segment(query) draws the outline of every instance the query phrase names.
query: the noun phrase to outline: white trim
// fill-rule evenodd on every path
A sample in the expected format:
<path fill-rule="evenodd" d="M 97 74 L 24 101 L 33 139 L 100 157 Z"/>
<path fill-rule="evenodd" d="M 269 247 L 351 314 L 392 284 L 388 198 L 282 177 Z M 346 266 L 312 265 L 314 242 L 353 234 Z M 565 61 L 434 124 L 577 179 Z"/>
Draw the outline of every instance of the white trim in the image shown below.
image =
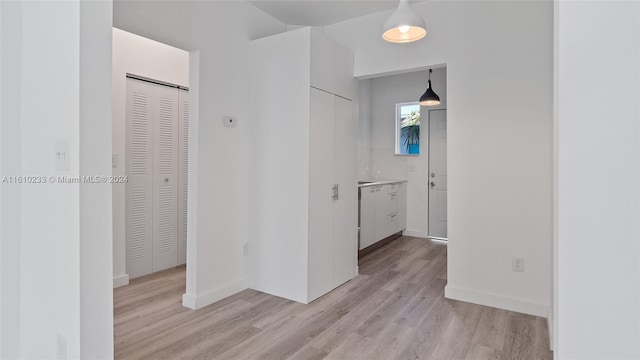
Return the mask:
<path fill-rule="evenodd" d="M 445 290 L 445 298 L 468 302 L 486 306 L 522 313 L 546 318 L 548 315 L 548 305 L 532 302 L 522 299 L 507 297 L 500 295 L 481 292 L 454 287 L 450 285 L 446 285 Z"/>
<path fill-rule="evenodd" d="M 395 106 L 395 151 L 394 155 L 399 156 L 419 156 L 420 154 L 401 153 L 401 146 L 400 142 L 401 138 L 401 108 L 405 106 L 418 106 L 420 112 L 421 106 L 418 101 L 414 101 L 410 102 L 396 103 Z"/>
<path fill-rule="evenodd" d="M 187 167 L 187 226 L 186 273 L 186 293 L 195 292 L 197 280 L 198 268 L 198 245 L 199 239 L 198 228 L 199 182 L 199 121 L 200 103 L 199 99 L 200 93 L 200 50 L 194 50 L 189 53 L 189 117 Z M 195 308 L 195 298 L 193 301 L 193 307 L 186 306 L 190 308 Z M 183 298 L 183 304 L 185 304 L 184 296 Z"/>
<path fill-rule="evenodd" d="M 447 243 L 448 242 L 448 238 L 437 237 L 431 236 L 426 237 L 431 240 Z"/>
<path fill-rule="evenodd" d="M 239 292 L 248 288 L 249 282 L 248 277 L 244 277 L 236 281 L 217 288 L 198 296 L 187 293 L 183 294 L 183 306 L 193 310 L 197 310 Z"/>
<path fill-rule="evenodd" d="M 550 350 L 553 351 L 554 349 L 553 325 L 554 324 L 553 319 L 553 307 L 551 306 L 550 305 L 547 320 L 548 331 Z"/>
<path fill-rule="evenodd" d="M 427 238 L 426 232 L 420 230 L 414 229 L 405 229 L 402 233 L 402 235 L 407 236 L 422 238 Z"/>
<path fill-rule="evenodd" d="M 196 310 L 196 299 L 195 295 L 184 293 L 182 299 L 182 304 L 183 306 L 193 310 Z"/>
<path fill-rule="evenodd" d="M 113 288 L 116 288 L 124 286 L 129 285 L 129 276 L 128 274 L 124 274 L 122 275 L 114 276 L 113 279 Z"/>

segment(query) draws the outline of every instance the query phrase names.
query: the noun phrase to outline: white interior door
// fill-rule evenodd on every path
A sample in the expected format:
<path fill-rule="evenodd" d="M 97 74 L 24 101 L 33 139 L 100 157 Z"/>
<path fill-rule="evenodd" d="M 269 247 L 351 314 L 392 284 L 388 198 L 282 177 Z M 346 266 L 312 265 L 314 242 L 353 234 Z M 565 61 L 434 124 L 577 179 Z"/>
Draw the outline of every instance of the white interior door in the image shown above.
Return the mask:
<path fill-rule="evenodd" d="M 429 113 L 429 216 L 429 236 L 443 239 L 447 239 L 447 162 L 446 147 L 447 140 L 446 123 L 446 110 L 430 110 Z"/>
<path fill-rule="evenodd" d="M 310 123 L 309 134 L 310 144 L 309 161 L 310 165 L 309 174 L 309 232 L 308 265 L 309 270 L 308 279 L 308 298 L 310 302 L 333 289 L 333 275 L 332 271 L 333 263 L 333 210 L 332 187 L 335 183 L 333 174 L 334 168 L 334 128 L 335 102 L 333 94 L 311 87 L 310 100 Z"/>
<path fill-rule="evenodd" d="M 177 248 L 178 238 L 178 139 L 179 121 L 178 102 L 179 98 L 177 89 L 153 84 L 155 93 L 154 112 L 154 197 L 153 226 L 154 230 L 153 247 L 153 268 L 154 272 L 177 266 L 178 256 Z"/>
<path fill-rule="evenodd" d="M 188 161 L 189 121 L 189 94 L 187 90 L 179 90 L 179 148 L 178 203 L 178 265 L 186 264 L 187 230 L 187 205 L 188 183 Z"/>
<path fill-rule="evenodd" d="M 152 226 L 153 202 L 153 119 L 154 94 L 153 89 L 149 84 L 131 79 L 127 79 L 126 117 L 127 121 L 126 128 L 126 172 L 128 179 L 126 186 L 125 220 L 126 234 L 126 261 L 127 271 L 131 278 L 151 273 L 153 269 L 152 249 L 153 245 L 153 230 Z"/>
<path fill-rule="evenodd" d="M 335 103 L 334 140 L 334 165 L 333 169 L 334 181 L 338 188 L 338 197 L 333 203 L 333 287 L 336 287 L 353 278 L 357 264 L 357 176 L 354 162 L 356 151 L 356 127 L 354 121 L 352 101 L 334 95 Z"/>

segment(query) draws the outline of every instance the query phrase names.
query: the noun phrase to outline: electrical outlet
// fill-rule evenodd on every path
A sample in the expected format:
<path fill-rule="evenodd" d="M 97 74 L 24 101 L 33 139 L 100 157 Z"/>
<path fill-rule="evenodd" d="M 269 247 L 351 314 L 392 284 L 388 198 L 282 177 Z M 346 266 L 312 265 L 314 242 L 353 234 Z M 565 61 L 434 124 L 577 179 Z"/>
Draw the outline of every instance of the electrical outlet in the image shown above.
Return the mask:
<path fill-rule="evenodd" d="M 243 248 L 243 254 L 244 256 L 248 256 L 248 243 L 244 243 Z"/>
<path fill-rule="evenodd" d="M 524 270 L 524 258 L 522 257 L 513 257 L 512 260 L 512 271 L 517 272 L 523 272 Z"/>
<path fill-rule="evenodd" d="M 57 357 L 56 355 L 57 360 L 66 360 L 67 358 L 67 342 L 66 337 L 63 336 L 59 334 L 57 336 Z"/>
<path fill-rule="evenodd" d="M 226 127 L 236 127 L 237 125 L 237 118 L 234 116 L 223 116 L 223 125 Z"/>

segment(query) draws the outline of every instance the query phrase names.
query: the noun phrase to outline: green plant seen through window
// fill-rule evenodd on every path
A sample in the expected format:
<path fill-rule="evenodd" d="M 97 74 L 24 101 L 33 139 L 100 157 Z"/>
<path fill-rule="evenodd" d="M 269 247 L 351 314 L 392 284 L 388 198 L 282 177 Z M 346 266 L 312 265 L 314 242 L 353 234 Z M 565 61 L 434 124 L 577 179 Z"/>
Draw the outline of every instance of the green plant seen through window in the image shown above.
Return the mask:
<path fill-rule="evenodd" d="M 400 118 L 399 128 L 400 127 L 398 148 L 398 154 L 410 154 L 412 155 L 419 154 L 420 150 L 420 106 L 416 103 L 411 103 L 407 104 L 398 104 L 398 115 Z"/>

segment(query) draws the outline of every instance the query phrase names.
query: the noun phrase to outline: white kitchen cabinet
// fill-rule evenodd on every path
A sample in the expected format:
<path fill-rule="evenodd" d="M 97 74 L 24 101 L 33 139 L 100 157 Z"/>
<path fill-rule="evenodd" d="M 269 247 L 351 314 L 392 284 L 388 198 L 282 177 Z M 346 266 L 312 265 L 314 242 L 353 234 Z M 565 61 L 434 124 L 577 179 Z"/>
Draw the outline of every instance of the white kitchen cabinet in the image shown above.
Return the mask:
<path fill-rule="evenodd" d="M 381 219 L 385 222 L 381 225 L 383 230 L 380 239 L 391 235 L 397 232 L 395 225 L 396 223 L 395 218 L 398 210 L 397 205 L 397 184 L 386 184 L 381 186 L 381 190 L 380 194 L 382 203 L 380 204 L 381 214 Z"/>
<path fill-rule="evenodd" d="M 382 184 L 361 187 L 360 220 L 360 250 L 372 245 L 385 238 L 398 232 L 403 231 L 406 227 L 406 183 L 402 182 L 396 182 L 392 183 Z"/>
<path fill-rule="evenodd" d="M 406 229 L 407 210 L 407 183 L 401 182 L 397 184 L 397 226 L 396 231 L 402 231 Z"/>
<path fill-rule="evenodd" d="M 251 215 L 254 220 L 249 243 L 250 286 L 257 290 L 305 303 L 312 301 L 357 275 L 357 195 L 356 162 L 357 126 L 352 100 L 357 94 L 357 83 L 352 76 L 352 53 L 324 37 L 319 29 L 304 28 L 252 41 L 250 57 L 252 61 L 250 95 L 253 113 L 251 119 L 247 119 L 250 129 L 251 178 L 255 180 L 250 197 L 253 211 Z"/>
<path fill-rule="evenodd" d="M 376 185 L 376 196 L 374 205 L 375 209 L 376 216 L 375 233 L 375 242 L 384 238 L 387 236 L 387 227 L 388 215 L 389 203 L 388 194 L 386 193 L 384 185 Z"/>
<path fill-rule="evenodd" d="M 387 224 L 387 236 L 389 236 L 399 231 L 398 228 L 397 213 L 393 213 L 388 215 Z"/>
<path fill-rule="evenodd" d="M 359 249 L 365 248 L 373 244 L 378 240 L 376 232 L 377 231 L 376 224 L 377 224 L 376 217 L 376 207 L 377 197 L 376 186 L 361 187 L 360 214 L 360 245 Z"/>

